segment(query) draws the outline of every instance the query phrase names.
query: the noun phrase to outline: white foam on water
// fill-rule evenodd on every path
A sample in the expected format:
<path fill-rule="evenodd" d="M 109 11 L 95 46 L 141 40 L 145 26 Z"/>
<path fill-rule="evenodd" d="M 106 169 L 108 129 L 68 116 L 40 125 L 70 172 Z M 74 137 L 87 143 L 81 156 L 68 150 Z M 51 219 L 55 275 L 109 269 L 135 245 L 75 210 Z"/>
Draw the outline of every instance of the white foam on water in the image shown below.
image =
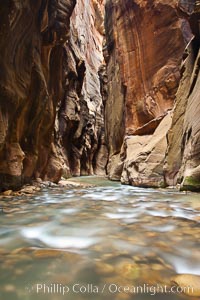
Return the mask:
<path fill-rule="evenodd" d="M 149 211 L 148 209 L 147 214 L 153 216 L 157 217 L 155 216 L 162 217 L 166 217 L 170 216 L 169 213 L 168 213 L 164 211 L 159 210 L 161 211 Z"/>
<path fill-rule="evenodd" d="M 23 228 L 21 231 L 21 235 L 26 238 L 29 239 L 36 239 L 40 238 L 40 237 L 42 234 L 44 230 L 44 228 L 42 227 L 34 227 L 32 228 Z"/>
<path fill-rule="evenodd" d="M 73 249 L 84 249 L 89 247 L 97 243 L 98 239 L 96 238 L 80 237 L 64 236 L 56 237 L 58 236 L 51 237 L 53 236 L 44 235 L 39 239 L 48 246 L 50 247 L 64 249 L 68 248 Z"/>
<path fill-rule="evenodd" d="M 128 214 L 130 213 L 125 214 L 124 212 L 124 214 L 122 213 L 114 214 L 116 213 L 106 213 L 103 215 L 111 219 L 121 219 L 132 218 L 136 216 L 135 212 L 134 214 L 132 213 Z"/>

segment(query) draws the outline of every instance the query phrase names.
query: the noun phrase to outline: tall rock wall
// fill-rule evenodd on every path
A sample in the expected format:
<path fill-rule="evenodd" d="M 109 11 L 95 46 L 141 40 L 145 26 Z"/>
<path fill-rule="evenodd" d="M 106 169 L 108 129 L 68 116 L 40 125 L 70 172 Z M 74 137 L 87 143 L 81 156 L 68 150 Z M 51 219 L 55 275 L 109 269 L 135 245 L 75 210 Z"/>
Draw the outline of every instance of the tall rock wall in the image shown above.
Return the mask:
<path fill-rule="evenodd" d="M 165 164 L 165 179 L 167 185 L 176 185 L 177 183 L 181 185 L 181 189 L 189 190 L 200 191 L 200 122 L 199 124 L 200 108 L 199 104 L 200 98 L 200 54 L 199 50 L 200 46 L 200 34 L 198 25 L 200 18 L 200 2 L 197 1 L 194 11 L 190 17 L 190 23 L 194 36 L 194 37 L 185 50 L 184 57 L 181 68 L 182 72 L 182 76 L 179 88 L 177 93 L 173 116 L 172 125 L 168 134 L 168 149 Z"/>
<path fill-rule="evenodd" d="M 59 131 L 66 153 L 69 163 L 71 174 L 77 176 L 95 174 L 105 174 L 105 166 L 107 162 L 107 150 L 105 142 L 104 121 L 104 110 L 102 98 L 100 91 L 100 82 L 98 73 L 103 61 L 102 47 L 104 26 L 103 28 L 104 8 L 102 1 L 92 0 L 79 0 L 77 3 L 71 18 L 70 38 L 69 42 L 65 46 L 65 61 L 64 65 L 65 79 L 65 93 L 60 105 L 59 116 Z"/>
<path fill-rule="evenodd" d="M 170 112 L 174 105 L 177 90 L 179 86 L 181 74 L 181 62 L 185 47 L 192 38 L 191 30 L 187 18 L 191 4 L 186 7 L 177 1 L 161 1 L 153 0 L 145 1 L 135 0 L 131 1 L 127 0 L 108 0 L 106 6 L 105 28 L 106 34 L 106 44 L 104 48 L 104 55 L 107 63 L 108 93 L 105 112 L 106 120 L 106 131 L 109 148 L 109 155 L 108 172 L 111 179 L 119 179 L 123 182 L 141 186 L 161 186 L 165 185 L 163 168 L 167 144 L 166 134 L 170 127 L 172 119 Z"/>
<path fill-rule="evenodd" d="M 0 190 L 19 187 L 25 182 L 38 177 L 47 180 L 58 181 L 62 175 L 68 176 L 72 175 L 103 173 L 106 156 L 106 148 L 104 139 L 103 106 L 101 97 L 98 70 L 103 60 L 101 51 L 102 37 L 102 4 L 94 0 L 87 1 L 77 0 L 28 0 L 22 1 L 13 0 L 9 1 L 1 1 L 0 8 Z"/>

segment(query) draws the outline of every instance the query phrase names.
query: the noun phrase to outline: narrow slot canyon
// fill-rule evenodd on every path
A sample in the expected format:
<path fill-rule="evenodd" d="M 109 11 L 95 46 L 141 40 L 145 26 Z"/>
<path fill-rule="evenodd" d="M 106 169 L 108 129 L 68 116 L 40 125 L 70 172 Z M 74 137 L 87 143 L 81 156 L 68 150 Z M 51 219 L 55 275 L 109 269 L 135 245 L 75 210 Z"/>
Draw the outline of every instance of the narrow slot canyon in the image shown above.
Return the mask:
<path fill-rule="evenodd" d="M 0 298 L 7 300 L 59 300 L 65 297 L 71 300 L 97 299 L 132 300 L 156 299 L 177 300 L 199 299 L 200 293 L 200 263 L 199 238 L 200 206 L 199 202 L 200 182 L 200 50 L 200 1 L 190 0 L 6 0 L 0 2 L 0 260 L 1 264 L 0 285 Z"/>

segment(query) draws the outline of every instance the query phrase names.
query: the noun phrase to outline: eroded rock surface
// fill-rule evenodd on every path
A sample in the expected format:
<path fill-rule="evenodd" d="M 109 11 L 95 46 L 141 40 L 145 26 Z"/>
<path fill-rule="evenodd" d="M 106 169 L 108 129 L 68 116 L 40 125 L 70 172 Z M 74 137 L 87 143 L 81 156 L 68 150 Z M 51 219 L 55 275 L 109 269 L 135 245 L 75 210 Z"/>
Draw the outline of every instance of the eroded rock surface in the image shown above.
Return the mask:
<path fill-rule="evenodd" d="M 132 134 L 137 129 L 151 120 L 164 114 L 167 110 L 172 108 L 175 95 L 179 83 L 180 75 L 179 68 L 185 45 L 188 41 L 188 33 L 184 31 L 188 25 L 184 19 L 179 18 L 175 5 L 177 1 L 167 1 L 168 3 L 161 1 L 111 1 L 107 1 L 106 11 L 107 13 L 106 24 L 108 60 L 108 68 L 109 84 L 112 90 L 115 94 L 114 83 L 115 78 L 111 76 L 109 67 L 118 68 L 112 64 L 114 58 L 119 66 L 118 77 L 118 81 L 124 98 L 126 114 L 125 123 L 127 133 Z"/>
<path fill-rule="evenodd" d="M 71 34 L 69 43 L 65 45 L 65 62 L 64 66 L 65 76 L 65 94 L 60 106 L 59 117 L 59 132 L 64 145 L 69 163 L 71 174 L 76 176 L 94 174 L 105 174 L 105 167 L 107 160 L 107 149 L 105 140 L 104 123 L 104 110 L 102 98 L 100 91 L 100 82 L 98 73 L 103 61 L 102 47 L 103 35 L 103 4 L 98 1 L 89 0 L 87 1 L 78 1 L 71 19 Z"/>
<path fill-rule="evenodd" d="M 149 187 L 164 187 L 163 167 L 167 145 L 167 140 L 166 136 L 171 124 L 171 114 L 168 114 L 162 121 L 155 131 L 153 135 L 132 136 L 127 138 L 125 141 L 126 145 L 126 157 L 124 161 L 124 165 L 121 179 L 122 183 L 129 184 L 136 186 Z"/>
<path fill-rule="evenodd" d="M 185 2 L 179 7 L 177 1 L 149 1 L 107 0 L 105 25 L 106 33 L 106 44 L 104 48 L 104 54 L 107 64 L 108 88 L 108 97 L 105 110 L 106 122 L 106 131 L 109 148 L 109 155 L 108 172 L 111 179 L 119 179 L 123 182 L 135 185 L 150 186 L 159 186 L 164 184 L 163 166 L 167 145 L 166 135 L 171 121 L 167 112 L 173 108 L 176 94 L 181 77 L 180 68 L 185 47 L 192 37 L 191 30 L 187 18 L 190 5 L 186 7 Z M 164 131 L 161 124 L 168 120 Z"/>
<path fill-rule="evenodd" d="M 200 76 L 199 72 L 200 58 L 199 48 L 200 44 L 200 36 L 197 24 L 200 17 L 200 4 L 197 0 L 195 11 L 190 18 L 191 27 L 195 35 L 193 39 L 185 50 L 184 59 L 182 63 L 182 73 L 183 73 L 179 88 L 177 93 L 176 102 L 174 110 L 172 126 L 168 135 L 168 149 L 165 167 L 165 180 L 168 185 L 176 185 L 177 183 L 181 184 L 182 189 L 200 191 L 200 160 L 199 156 L 200 150 L 200 131 L 199 118 L 200 110 L 199 105 L 200 93 L 199 89 L 200 83 Z"/>
<path fill-rule="evenodd" d="M 62 66 L 59 63 L 62 58 L 62 55 L 56 57 L 57 62 L 57 74 L 53 73 L 52 61 L 55 53 L 62 53 L 62 46 L 63 40 L 66 40 L 69 33 L 69 23 L 70 17 L 75 5 L 75 0 L 63 1 L 43 1 L 39 0 L 35 1 L 13 1 L 2 2 L 0 11 L 1 17 L 0 32 L 1 36 L 0 45 L 0 64 L 1 68 L 0 81 L 0 120 L 1 125 L 0 144 L 0 172 L 1 188 L 16 187 L 20 186 L 24 181 L 28 181 L 36 172 L 38 176 L 43 176 L 48 164 L 55 163 L 52 167 L 51 178 L 57 181 L 61 174 L 62 165 L 58 158 L 54 145 L 53 131 L 56 106 L 59 98 L 59 90 L 55 91 L 55 87 L 58 85 L 55 81 L 55 76 L 61 73 Z"/>
<path fill-rule="evenodd" d="M 103 59 L 101 50 L 103 27 L 103 13 L 101 1 L 90 0 L 86 3 L 80 0 L 51 0 L 21 1 L 13 0 L 1 2 L 0 7 L 0 156 L 0 189 L 16 188 L 33 178 L 40 178 L 57 182 L 63 174 L 65 176 L 98 173 L 103 173 L 106 161 L 106 150 L 104 134 L 103 109 L 98 71 Z"/>

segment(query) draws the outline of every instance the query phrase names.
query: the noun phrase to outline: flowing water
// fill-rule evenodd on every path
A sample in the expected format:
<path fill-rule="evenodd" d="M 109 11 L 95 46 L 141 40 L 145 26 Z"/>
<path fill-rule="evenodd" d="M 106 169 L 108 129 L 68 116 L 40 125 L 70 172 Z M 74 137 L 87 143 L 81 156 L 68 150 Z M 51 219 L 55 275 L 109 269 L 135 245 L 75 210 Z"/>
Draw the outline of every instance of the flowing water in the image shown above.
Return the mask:
<path fill-rule="evenodd" d="M 159 287 L 169 286 L 170 278 L 177 274 L 187 273 L 200 275 L 200 203 L 198 194 L 186 194 L 171 190 L 162 190 L 146 189 L 126 186 L 97 177 L 77 178 L 79 182 L 95 183 L 95 186 L 89 188 L 83 187 L 45 189 L 31 196 L 23 196 L 0 199 L 0 300 L 21 300 L 94 299 L 135 299 L 139 300 L 152 299 L 165 299 L 169 300 L 190 299 L 190 297 L 166 290 L 164 294 L 162 289 L 158 291 Z"/>

